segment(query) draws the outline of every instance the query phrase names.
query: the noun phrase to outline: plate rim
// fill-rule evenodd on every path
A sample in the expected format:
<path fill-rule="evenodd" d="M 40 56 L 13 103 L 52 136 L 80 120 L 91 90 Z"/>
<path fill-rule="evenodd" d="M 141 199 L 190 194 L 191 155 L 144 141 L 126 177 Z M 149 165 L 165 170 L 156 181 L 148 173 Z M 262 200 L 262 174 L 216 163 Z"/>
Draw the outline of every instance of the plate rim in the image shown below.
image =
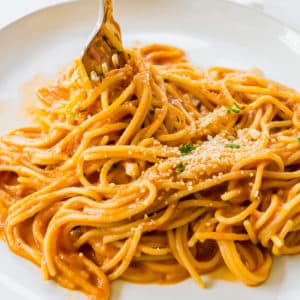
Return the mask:
<path fill-rule="evenodd" d="M 15 26 L 20 26 L 21 23 L 27 21 L 27 19 L 33 18 L 46 11 L 52 8 L 57 8 L 61 7 L 61 8 L 80 3 L 86 0 L 64 0 L 64 2 L 50 4 L 41 8 L 40 8 L 28 13 L 0 28 L 0 40 L 1 38 L 1 34 L 8 30 L 14 29 Z M 253 7 L 246 6 L 242 4 L 233 2 L 229 0 L 214 0 L 215 3 L 225 3 L 230 9 L 237 7 L 242 10 L 246 12 L 252 11 L 257 15 L 261 15 L 266 22 L 271 22 L 275 24 L 281 28 L 289 29 L 300 37 L 300 31 L 295 30 L 290 26 L 266 13 L 263 11 Z M 197 0 L 187 0 L 190 1 L 199 1 Z M 118 0 L 121 1 L 123 0 Z"/>
<path fill-rule="evenodd" d="M 238 7 L 243 10 L 255 12 L 257 14 L 280 26 L 290 30 L 296 34 L 300 36 L 300 28 L 298 29 L 291 25 L 287 24 L 283 21 L 269 14 L 263 10 L 255 7 L 256 6 L 249 6 L 245 4 L 238 2 L 232 2 L 235 0 L 214 0 L 212 1 L 227 3 L 225 4 L 234 7 Z M 62 6 L 66 6 L 85 1 L 83 0 L 62 0 L 62 2 L 53 3 L 49 3 L 42 7 L 36 9 L 21 16 L 16 19 L 11 21 L 2 27 L 0 27 L 0 35 L 4 31 L 9 29 L 17 24 L 27 18 L 34 17 L 34 15 L 41 13 L 51 8 Z M 187 1 L 200 1 L 198 0 L 184 0 Z M 122 0 L 117 0 L 120 1 Z"/>

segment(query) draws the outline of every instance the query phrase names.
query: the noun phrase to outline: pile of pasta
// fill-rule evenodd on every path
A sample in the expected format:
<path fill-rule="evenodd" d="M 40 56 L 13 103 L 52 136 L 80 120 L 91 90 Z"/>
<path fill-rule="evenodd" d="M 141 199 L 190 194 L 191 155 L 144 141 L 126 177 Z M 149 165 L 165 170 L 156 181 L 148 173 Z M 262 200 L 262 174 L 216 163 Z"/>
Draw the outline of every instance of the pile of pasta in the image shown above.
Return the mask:
<path fill-rule="evenodd" d="M 268 278 L 273 256 L 300 253 L 300 137 L 300 96 L 296 91 L 265 78 L 256 70 L 246 71 L 215 67 L 203 69 L 191 65 L 182 50 L 166 45 L 150 45 L 126 50 L 127 64 L 103 74 L 96 80 L 90 80 L 80 60 L 59 78 L 56 85 L 39 89 L 38 97 L 42 104 L 33 111 L 33 125 L 14 130 L 0 138 L 0 219 L 3 238 L 13 252 L 31 261 L 41 268 L 44 279 L 52 279 L 67 288 L 82 291 L 94 300 L 108 299 L 110 294 L 110 282 L 120 278 L 130 282 L 169 284 L 193 277 L 200 286 L 205 286 L 205 276 L 225 266 L 235 277 L 247 285 L 254 286 L 262 283 Z"/>

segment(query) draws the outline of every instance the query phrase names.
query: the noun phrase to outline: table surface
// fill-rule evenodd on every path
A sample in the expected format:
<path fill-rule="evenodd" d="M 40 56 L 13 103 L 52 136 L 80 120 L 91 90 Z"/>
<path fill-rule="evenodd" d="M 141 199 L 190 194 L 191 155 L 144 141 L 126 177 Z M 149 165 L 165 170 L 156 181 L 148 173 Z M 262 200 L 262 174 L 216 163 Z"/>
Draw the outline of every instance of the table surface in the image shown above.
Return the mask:
<path fill-rule="evenodd" d="M 300 0 L 229 0 L 235 2 L 249 6 L 253 7 L 256 9 L 261 10 L 275 18 L 296 29 L 300 32 L 300 20 L 299 16 L 300 6 Z M 49 5 L 58 3 L 62 2 L 75 1 L 73 0 L 11 0 L 7 1 L 3 0 L 0 0 L 0 28 L 1 28 L 13 21 L 33 11 Z M 145 1 L 152 1 L 150 0 L 142 0 Z M 122 1 L 120 0 L 114 0 L 117 1 Z"/>

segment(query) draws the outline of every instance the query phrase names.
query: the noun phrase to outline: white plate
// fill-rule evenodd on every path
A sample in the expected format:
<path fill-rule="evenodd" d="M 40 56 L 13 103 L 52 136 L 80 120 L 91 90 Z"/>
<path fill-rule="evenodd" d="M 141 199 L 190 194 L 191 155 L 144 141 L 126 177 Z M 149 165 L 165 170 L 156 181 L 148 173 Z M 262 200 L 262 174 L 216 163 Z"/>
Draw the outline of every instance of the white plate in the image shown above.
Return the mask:
<path fill-rule="evenodd" d="M 123 28 L 124 40 L 128 46 L 135 40 L 146 42 L 160 42 L 176 45 L 186 50 L 194 63 L 204 66 L 219 65 L 241 68 L 250 68 L 256 66 L 262 69 L 266 75 L 296 88 L 300 86 L 300 35 L 287 27 L 256 11 L 223 1 L 213 0 L 115 0 L 117 17 Z M 0 32 L 0 101 L 8 103 L 11 109 L 0 115 L 1 132 L 20 123 L 15 109 L 19 104 L 19 87 L 38 73 L 45 73 L 55 77 L 55 73 L 62 67 L 71 63 L 73 59 L 79 56 L 81 49 L 90 33 L 96 20 L 97 0 L 85 0 L 51 7 L 30 15 L 12 24 Z M 118 282 L 113 284 L 113 300 L 168 300 L 196 299 L 215 300 L 225 299 L 236 300 L 263 300 L 280 299 L 298 300 L 300 293 L 299 279 L 300 256 L 276 259 L 270 278 L 265 285 L 255 288 L 248 288 L 239 283 L 216 282 L 208 289 L 200 289 L 191 279 L 174 286 L 142 286 Z M 40 271 L 30 263 L 10 253 L 4 244 L 0 242 L 0 298 L 4 300 L 71 300 L 86 299 L 82 295 L 64 290 L 51 282 L 42 282 Z M 3 104 L 0 103 L 0 112 Z"/>

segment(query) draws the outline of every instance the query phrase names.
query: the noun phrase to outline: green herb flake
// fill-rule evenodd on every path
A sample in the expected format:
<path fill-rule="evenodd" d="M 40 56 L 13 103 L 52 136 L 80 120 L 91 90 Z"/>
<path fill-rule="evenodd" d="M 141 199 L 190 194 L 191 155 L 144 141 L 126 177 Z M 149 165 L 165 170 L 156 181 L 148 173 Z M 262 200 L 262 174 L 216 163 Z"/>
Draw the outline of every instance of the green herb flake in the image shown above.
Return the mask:
<path fill-rule="evenodd" d="M 184 171 L 184 167 L 183 163 L 181 163 L 177 166 L 176 171 L 176 172 L 180 173 Z"/>
<path fill-rule="evenodd" d="M 298 137 L 297 140 L 300 144 L 300 137 Z"/>
<path fill-rule="evenodd" d="M 79 79 L 79 77 L 75 77 L 72 81 L 73 84 L 77 84 Z"/>
<path fill-rule="evenodd" d="M 188 144 L 184 144 L 181 148 L 180 146 L 179 150 L 181 154 L 181 156 L 185 156 L 191 154 L 192 151 L 198 148 L 196 147 L 198 146 L 191 146 L 191 145 L 187 143 Z"/>
<path fill-rule="evenodd" d="M 149 111 L 150 115 L 154 115 L 155 113 L 155 109 L 153 108 L 152 107 Z"/>
<path fill-rule="evenodd" d="M 241 112 L 241 108 L 238 103 L 234 102 L 232 106 L 225 106 L 225 110 L 226 109 L 228 113 L 239 113 Z"/>
<path fill-rule="evenodd" d="M 240 145 L 232 143 L 228 143 L 230 144 L 226 144 L 225 147 L 233 149 L 240 149 Z"/>
<path fill-rule="evenodd" d="M 76 121 L 77 115 L 76 113 L 72 113 L 71 117 L 74 121 L 75 119 Z"/>

